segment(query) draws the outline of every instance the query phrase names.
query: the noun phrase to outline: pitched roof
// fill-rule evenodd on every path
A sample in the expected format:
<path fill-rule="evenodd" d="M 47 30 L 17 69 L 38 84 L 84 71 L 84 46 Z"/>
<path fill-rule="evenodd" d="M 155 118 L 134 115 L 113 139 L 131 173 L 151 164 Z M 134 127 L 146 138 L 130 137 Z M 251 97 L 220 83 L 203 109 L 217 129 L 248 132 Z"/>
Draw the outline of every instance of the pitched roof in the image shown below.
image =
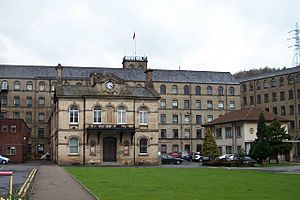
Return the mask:
<path fill-rule="evenodd" d="M 235 80 L 231 73 L 227 72 L 196 71 L 180 70 L 167 70 L 153 69 L 153 82 L 163 82 L 196 83 L 206 83 L 235 84 L 239 84 L 239 82 Z M 85 67 L 63 66 L 63 79 L 87 79 L 91 73 L 101 73 L 103 74 L 112 73 L 126 81 L 145 81 L 145 77 L 144 70 L 136 69 L 111 68 L 99 67 Z M 0 75 L 1 78 L 38 78 L 55 79 L 56 75 L 55 66 L 40 66 L 18 65 L 0 65 L 1 72 Z"/>
<path fill-rule="evenodd" d="M 269 122 L 273 121 L 274 119 L 278 119 L 279 121 L 286 122 L 290 121 L 290 120 L 284 117 L 276 115 L 266 111 L 259 108 L 253 107 L 249 107 L 242 109 L 233 111 L 228 113 L 224 115 L 219 117 L 211 122 L 204 125 L 205 126 L 220 124 L 230 123 L 235 122 L 240 122 L 244 121 L 251 122 L 257 122 L 259 118 L 260 113 L 263 113 L 264 116 L 266 121 Z"/>

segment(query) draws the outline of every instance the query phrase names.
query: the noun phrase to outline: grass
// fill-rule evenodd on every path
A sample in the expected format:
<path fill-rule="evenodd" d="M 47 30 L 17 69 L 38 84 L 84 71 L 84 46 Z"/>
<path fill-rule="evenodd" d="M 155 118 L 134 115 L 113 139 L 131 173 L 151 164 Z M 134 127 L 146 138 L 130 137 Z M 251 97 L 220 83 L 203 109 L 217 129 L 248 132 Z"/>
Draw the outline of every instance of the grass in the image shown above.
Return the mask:
<path fill-rule="evenodd" d="M 72 174 L 83 184 L 102 200 L 136 200 L 146 200 L 188 199 L 223 200 L 228 199 L 233 200 L 268 199 L 277 200 L 287 199 L 291 200 L 295 199 L 299 199 L 300 193 L 299 187 L 300 183 L 300 175 L 290 174 L 267 173 L 254 171 L 221 169 L 195 168 L 190 169 L 186 168 L 108 168 L 86 167 L 69 167 L 65 169 Z"/>

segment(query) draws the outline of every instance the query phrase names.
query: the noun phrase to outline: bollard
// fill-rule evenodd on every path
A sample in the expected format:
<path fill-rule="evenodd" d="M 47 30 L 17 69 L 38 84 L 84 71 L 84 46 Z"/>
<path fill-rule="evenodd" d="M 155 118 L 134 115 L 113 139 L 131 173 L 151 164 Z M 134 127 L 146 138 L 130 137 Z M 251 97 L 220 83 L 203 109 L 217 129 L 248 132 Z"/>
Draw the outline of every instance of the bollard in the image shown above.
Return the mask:
<path fill-rule="evenodd" d="M 10 200 L 12 196 L 13 186 L 13 172 L 11 171 L 0 171 L 0 176 L 10 176 L 10 183 L 9 188 L 10 186 L 9 191 L 9 198 Z"/>

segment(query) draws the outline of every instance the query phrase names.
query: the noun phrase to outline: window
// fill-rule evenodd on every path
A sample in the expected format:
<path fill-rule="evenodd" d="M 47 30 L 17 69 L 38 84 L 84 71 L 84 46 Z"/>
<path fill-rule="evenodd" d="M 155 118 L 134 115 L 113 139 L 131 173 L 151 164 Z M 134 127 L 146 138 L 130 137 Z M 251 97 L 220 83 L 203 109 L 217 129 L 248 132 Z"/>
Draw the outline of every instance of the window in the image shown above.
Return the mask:
<path fill-rule="evenodd" d="M 25 118 L 27 123 L 31 123 L 32 121 L 32 112 L 26 112 L 26 117 Z"/>
<path fill-rule="evenodd" d="M 178 115 L 172 115 L 172 123 L 174 124 L 178 124 Z"/>
<path fill-rule="evenodd" d="M 70 83 L 66 81 L 65 81 L 63 85 L 68 86 L 70 85 Z"/>
<path fill-rule="evenodd" d="M 213 115 L 207 115 L 207 122 L 209 123 L 213 121 Z"/>
<path fill-rule="evenodd" d="M 148 124 L 148 110 L 145 108 L 144 108 L 140 110 L 140 124 Z"/>
<path fill-rule="evenodd" d="M 43 97 L 39 97 L 38 100 L 39 107 L 44 107 L 45 105 L 45 98 Z"/>
<path fill-rule="evenodd" d="M 39 84 L 39 91 L 45 91 L 45 84 L 42 80 Z"/>
<path fill-rule="evenodd" d="M 160 149 L 161 153 L 167 153 L 167 146 L 165 144 L 161 144 L 161 148 Z"/>
<path fill-rule="evenodd" d="M 20 81 L 15 81 L 14 84 L 14 90 L 18 91 L 21 90 L 21 85 Z"/>
<path fill-rule="evenodd" d="M 190 122 L 190 115 L 185 115 L 184 118 L 184 122 L 185 124 L 189 124 Z"/>
<path fill-rule="evenodd" d="M 295 128 L 295 122 L 294 121 L 290 121 L 290 130 L 294 130 Z"/>
<path fill-rule="evenodd" d="M 177 85 L 173 85 L 172 88 L 172 94 L 178 94 L 178 89 Z"/>
<path fill-rule="evenodd" d="M 197 139 L 201 139 L 202 137 L 202 129 L 197 129 L 196 131 L 196 135 Z"/>
<path fill-rule="evenodd" d="M 217 128 L 216 131 L 216 137 L 218 138 L 222 138 L 222 129 L 221 128 Z"/>
<path fill-rule="evenodd" d="M 172 108 L 174 109 L 178 109 L 178 100 L 173 100 L 172 103 Z"/>
<path fill-rule="evenodd" d="M 33 89 L 33 83 L 30 81 L 29 80 L 26 84 L 26 90 L 28 91 L 32 91 Z"/>
<path fill-rule="evenodd" d="M 173 144 L 173 150 L 172 148 L 173 152 L 178 152 L 179 150 L 178 144 Z"/>
<path fill-rule="evenodd" d="M 26 97 L 26 107 L 32 107 L 32 97 Z"/>
<path fill-rule="evenodd" d="M 56 82 L 53 82 L 51 85 L 51 91 L 54 92 L 56 87 Z"/>
<path fill-rule="evenodd" d="M 210 100 L 208 100 L 207 103 L 207 109 L 213 109 L 213 102 Z"/>
<path fill-rule="evenodd" d="M 79 152 L 78 148 L 79 144 L 79 142 L 77 138 L 71 138 L 69 141 L 69 154 L 78 154 Z"/>
<path fill-rule="evenodd" d="M 81 82 L 77 82 L 76 85 L 77 86 L 81 86 L 83 84 Z"/>
<path fill-rule="evenodd" d="M 79 111 L 77 107 L 77 106 L 74 105 L 70 107 L 69 110 L 69 123 L 72 124 L 78 124 L 79 120 L 78 121 L 79 115 Z"/>
<path fill-rule="evenodd" d="M 189 109 L 190 107 L 190 105 L 189 100 L 184 100 L 184 107 L 185 109 Z"/>
<path fill-rule="evenodd" d="M 201 152 L 201 148 L 202 150 L 201 144 L 196 144 L 196 150 L 197 152 Z"/>
<path fill-rule="evenodd" d="M 160 107 L 161 109 L 165 109 L 166 107 L 166 99 L 161 99 L 160 102 Z"/>
<path fill-rule="evenodd" d="M 300 113 L 300 104 L 298 104 L 298 113 Z"/>
<path fill-rule="evenodd" d="M 264 89 L 269 88 L 269 84 L 268 80 L 264 80 L 263 85 L 263 87 L 266 88 Z"/>
<path fill-rule="evenodd" d="M 269 102 L 269 98 L 268 93 L 265 93 L 264 96 L 264 103 L 268 103 Z"/>
<path fill-rule="evenodd" d="M 38 144 L 37 149 L 38 154 L 44 154 L 44 144 Z"/>
<path fill-rule="evenodd" d="M 224 90 L 222 86 L 219 86 L 218 89 L 218 95 L 224 95 Z"/>
<path fill-rule="evenodd" d="M 189 95 L 190 93 L 190 87 L 187 85 L 185 85 L 184 88 L 184 95 Z"/>
<path fill-rule="evenodd" d="M 276 78 L 272 78 L 271 82 L 271 86 L 274 87 L 278 86 L 277 85 L 277 83 Z"/>
<path fill-rule="evenodd" d="M 299 83 L 300 81 L 300 74 L 297 74 L 296 77 L 296 81 L 295 79 L 296 83 Z"/>
<path fill-rule="evenodd" d="M 196 101 L 195 105 L 196 109 L 201 109 L 201 101 L 200 100 L 196 100 Z"/>
<path fill-rule="evenodd" d="M 232 137 L 232 128 L 230 127 L 225 127 L 225 137 Z"/>
<path fill-rule="evenodd" d="M 196 86 L 195 89 L 195 95 L 200 95 L 201 93 L 201 87 L 200 86 Z"/>
<path fill-rule="evenodd" d="M 43 128 L 39 128 L 38 131 L 38 138 L 44 138 L 45 136 L 45 129 Z"/>
<path fill-rule="evenodd" d="M 1 96 L 1 106 L 2 108 L 7 106 L 7 96 Z"/>
<path fill-rule="evenodd" d="M 39 123 L 43 123 L 45 120 L 45 116 L 44 112 L 39 112 L 38 115 L 38 121 Z"/>
<path fill-rule="evenodd" d="M 162 124 L 166 124 L 166 114 L 161 114 L 160 117 L 160 123 Z"/>
<path fill-rule="evenodd" d="M 126 111 L 124 107 L 119 107 L 117 111 L 117 123 L 120 124 L 125 124 L 126 122 Z"/>
<path fill-rule="evenodd" d="M 274 92 L 272 94 L 272 102 L 276 102 L 277 100 L 277 94 L 278 93 Z"/>
<path fill-rule="evenodd" d="M 232 146 L 226 146 L 226 154 L 232 154 Z"/>
<path fill-rule="evenodd" d="M 20 113 L 18 112 L 13 112 L 13 119 L 20 119 Z"/>
<path fill-rule="evenodd" d="M 267 107 L 266 106 L 265 111 L 269 112 L 269 108 Z"/>
<path fill-rule="evenodd" d="M 257 81 L 256 84 L 256 90 L 260 90 L 261 89 L 261 85 L 260 81 Z"/>
<path fill-rule="evenodd" d="M 166 86 L 165 85 L 161 85 L 160 88 L 160 94 L 166 94 Z"/>
<path fill-rule="evenodd" d="M 241 127 L 240 126 L 236 126 L 236 135 L 237 137 L 241 137 Z"/>
<path fill-rule="evenodd" d="M 291 105 L 289 107 L 289 115 L 294 115 L 295 111 L 294 113 L 294 107 L 295 106 Z"/>
<path fill-rule="evenodd" d="M 242 89 L 241 87 L 242 92 L 246 92 L 247 91 L 247 87 L 246 84 L 242 84 Z"/>
<path fill-rule="evenodd" d="M 223 101 L 219 101 L 218 105 L 218 109 L 221 110 L 225 109 L 224 108 L 224 102 Z"/>
<path fill-rule="evenodd" d="M 281 106 L 280 113 L 281 115 L 285 115 L 286 114 L 285 107 L 286 106 Z"/>
<path fill-rule="evenodd" d="M 256 96 L 257 98 L 257 104 L 261 104 L 261 95 L 260 94 Z"/>
<path fill-rule="evenodd" d="M 212 95 L 212 87 L 211 86 L 207 86 L 207 95 Z"/>
<path fill-rule="evenodd" d="M 0 119 L 6 119 L 7 117 L 7 112 L 3 111 L 1 111 L 0 114 Z"/>
<path fill-rule="evenodd" d="M 184 132 L 184 138 L 190 138 L 190 129 L 185 129 Z"/>
<path fill-rule="evenodd" d="M 184 151 L 185 151 L 189 153 L 190 151 L 190 145 L 189 144 L 185 144 L 184 147 Z"/>
<path fill-rule="evenodd" d="M 230 96 L 234 96 L 235 94 L 235 88 L 234 87 L 230 87 L 229 90 L 229 94 Z"/>
<path fill-rule="evenodd" d="M 229 109 L 234 110 L 235 108 L 235 101 L 230 101 L 229 104 Z"/>
<path fill-rule="evenodd" d="M 178 129 L 173 129 L 173 138 L 178 138 Z"/>
<path fill-rule="evenodd" d="M 277 107 L 273 107 L 273 114 L 277 115 L 278 114 L 277 109 Z"/>
<path fill-rule="evenodd" d="M 140 153 L 147 153 L 148 140 L 146 138 L 142 138 L 141 140 L 140 138 Z"/>
<path fill-rule="evenodd" d="M 291 75 L 290 74 L 287 78 L 288 80 L 288 84 L 293 84 L 294 82 L 294 77 Z"/>
<path fill-rule="evenodd" d="M 281 77 L 279 79 L 279 85 L 282 86 L 284 85 L 284 79 L 285 78 Z"/>
<path fill-rule="evenodd" d="M 293 99 L 294 94 L 293 96 L 293 90 L 289 90 L 288 93 L 289 95 L 289 99 Z"/>
<path fill-rule="evenodd" d="M 202 124 L 202 115 L 196 115 L 196 124 Z"/>
<path fill-rule="evenodd" d="M 253 83 L 251 81 L 249 84 L 249 91 L 253 91 L 254 89 Z"/>
<path fill-rule="evenodd" d="M 99 106 L 95 106 L 93 110 L 93 123 L 95 124 L 99 124 L 103 121 L 100 120 L 102 119 L 101 116 L 102 111 L 101 113 L 101 107 Z"/>
<path fill-rule="evenodd" d="M 6 154 L 9 155 L 16 155 L 16 147 L 7 147 L 6 150 Z"/>
<path fill-rule="evenodd" d="M 254 103 L 254 97 L 252 96 L 250 96 L 250 105 L 253 105 Z"/>
<path fill-rule="evenodd" d="M 8 90 L 8 81 L 7 80 L 3 80 L 1 84 L 1 90 Z"/>
<path fill-rule="evenodd" d="M 284 91 L 281 91 L 280 94 L 280 101 L 285 101 L 285 95 Z"/>
<path fill-rule="evenodd" d="M 160 133 L 161 137 L 162 138 L 166 138 L 167 137 L 166 130 L 167 129 L 161 129 Z"/>
<path fill-rule="evenodd" d="M 2 128 L 2 132 L 8 132 L 8 126 L 7 125 L 3 125 Z"/>
<path fill-rule="evenodd" d="M 13 104 L 14 102 L 14 107 L 20 107 L 20 97 L 19 96 L 15 96 L 14 99 Z"/>
<path fill-rule="evenodd" d="M 297 89 L 297 99 L 300 99 L 300 89 Z"/>
<path fill-rule="evenodd" d="M 247 104 L 247 97 L 244 96 L 243 99 L 243 105 L 246 106 Z"/>

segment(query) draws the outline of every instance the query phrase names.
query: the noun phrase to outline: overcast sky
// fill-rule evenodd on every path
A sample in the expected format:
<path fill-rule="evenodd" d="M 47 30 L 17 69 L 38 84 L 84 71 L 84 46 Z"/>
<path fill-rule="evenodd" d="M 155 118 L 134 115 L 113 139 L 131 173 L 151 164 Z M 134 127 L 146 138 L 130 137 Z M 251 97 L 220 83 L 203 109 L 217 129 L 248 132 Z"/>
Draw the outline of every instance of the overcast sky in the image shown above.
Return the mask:
<path fill-rule="evenodd" d="M 148 67 L 155 69 L 176 69 L 180 66 L 182 70 L 225 71 L 235 72 L 245 69 L 265 67 L 291 67 L 294 49 L 288 47 L 295 42 L 287 39 L 293 36 L 289 31 L 295 29 L 295 23 L 300 21 L 300 0 L 239 0 L 108 0 L 25 0 L 0 0 L 0 64 L 55 65 L 59 63 L 63 65 L 82 66 L 121 67 L 123 55 L 133 55 L 134 51 L 133 33 L 136 32 L 137 55 L 148 56 Z"/>

